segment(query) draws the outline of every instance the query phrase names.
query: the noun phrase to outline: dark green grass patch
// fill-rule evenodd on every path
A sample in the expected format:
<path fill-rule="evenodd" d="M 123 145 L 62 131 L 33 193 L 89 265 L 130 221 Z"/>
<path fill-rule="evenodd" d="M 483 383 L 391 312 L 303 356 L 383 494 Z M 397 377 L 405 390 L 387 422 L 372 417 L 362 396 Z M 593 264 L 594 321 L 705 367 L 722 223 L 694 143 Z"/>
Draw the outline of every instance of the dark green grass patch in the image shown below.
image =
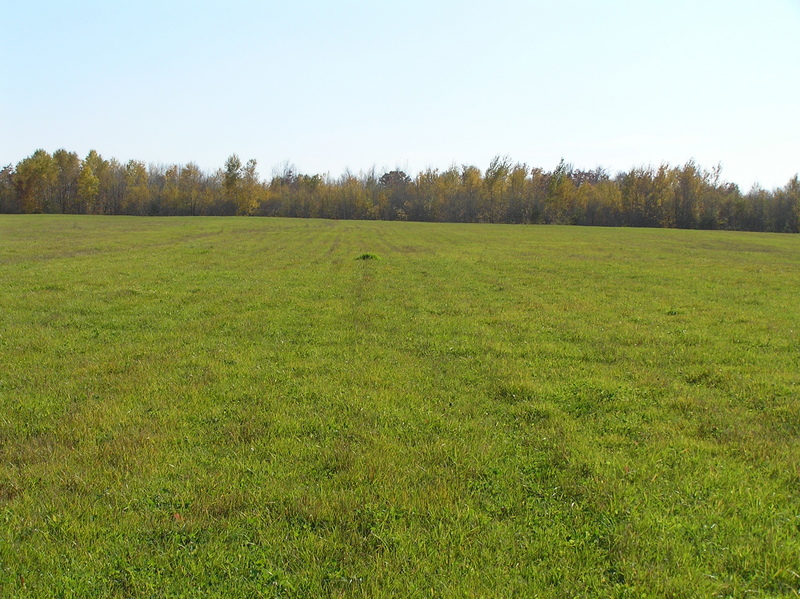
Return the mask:
<path fill-rule="evenodd" d="M 159 219 L 3 215 L 0 228 L 0 595 L 12 597 L 86 596 L 355 597 L 794 596 L 800 589 L 800 438 L 800 310 L 800 240 L 797 236 L 688 231 L 225 218 Z M 381 256 L 380 268 L 358 262 L 365 246 Z"/>

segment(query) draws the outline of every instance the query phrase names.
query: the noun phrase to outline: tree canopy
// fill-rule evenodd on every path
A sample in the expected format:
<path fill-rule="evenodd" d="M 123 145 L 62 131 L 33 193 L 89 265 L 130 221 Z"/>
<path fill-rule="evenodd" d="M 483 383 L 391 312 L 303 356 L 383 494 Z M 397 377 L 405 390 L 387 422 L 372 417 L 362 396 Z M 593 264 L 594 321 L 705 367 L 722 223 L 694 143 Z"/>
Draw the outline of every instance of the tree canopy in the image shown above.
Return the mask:
<path fill-rule="evenodd" d="M 268 180 L 260 179 L 255 159 L 243 162 L 233 153 L 221 169 L 205 173 L 196 164 L 148 165 L 134 159 L 123 165 L 113 158 L 106 160 L 93 149 L 84 159 L 62 148 L 51 154 L 40 148 L 30 156 L 0 170 L 0 212 L 153 215 L 247 215 L 349 219 L 415 220 L 419 221 L 558 224 L 723 229 L 797 233 L 800 228 L 800 181 L 796 175 L 783 187 L 771 190 L 756 187 L 745 194 L 734 184 L 722 180 L 720 166 L 707 171 L 692 160 L 681 166 L 641 166 L 613 174 L 601 168 L 581 170 L 563 160 L 551 170 L 528 166 L 505 156 L 496 156 L 484 171 L 473 165 L 453 166 L 445 170 L 427 169 L 413 176 L 397 169 L 377 175 L 374 170 L 358 174 L 346 172 L 336 179 L 327 174 L 301 174 L 288 164 Z"/>

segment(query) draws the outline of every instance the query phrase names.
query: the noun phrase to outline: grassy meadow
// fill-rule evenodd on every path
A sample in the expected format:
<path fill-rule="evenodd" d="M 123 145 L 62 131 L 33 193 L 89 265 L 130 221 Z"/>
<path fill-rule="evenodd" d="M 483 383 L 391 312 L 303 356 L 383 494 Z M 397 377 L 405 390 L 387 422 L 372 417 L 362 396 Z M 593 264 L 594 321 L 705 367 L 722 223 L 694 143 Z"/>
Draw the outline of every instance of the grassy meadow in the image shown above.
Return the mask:
<path fill-rule="evenodd" d="M 702 231 L 227 218 L 145 218 L 0 215 L 0 597 L 786 597 L 800 594 L 800 236 Z"/>

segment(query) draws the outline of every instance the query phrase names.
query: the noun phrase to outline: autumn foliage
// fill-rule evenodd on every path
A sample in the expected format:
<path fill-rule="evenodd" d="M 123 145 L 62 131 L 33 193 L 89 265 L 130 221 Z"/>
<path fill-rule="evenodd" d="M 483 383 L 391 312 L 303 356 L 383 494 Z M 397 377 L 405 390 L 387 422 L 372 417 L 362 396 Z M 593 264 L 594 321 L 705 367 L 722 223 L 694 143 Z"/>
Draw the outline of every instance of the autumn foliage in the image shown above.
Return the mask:
<path fill-rule="evenodd" d="M 552 171 L 534 167 L 496 156 L 484 171 L 470 165 L 420 171 L 413 177 L 401 171 L 345 173 L 336 178 L 328 174 L 302 174 L 288 164 L 265 180 L 259 176 L 255 159 L 244 163 L 234 154 L 216 172 L 205 172 L 193 163 L 182 165 L 148 165 L 135 159 L 124 164 L 91 151 L 84 159 L 63 149 L 52 154 L 40 149 L 14 166 L 8 165 L 0 171 L 0 212 L 153 215 L 249 215 L 339 219 L 402 220 L 444 222 L 523 223 L 717 229 L 786 232 L 798 232 L 800 219 L 800 181 L 796 175 L 783 187 L 769 191 L 756 186 L 746 193 L 722 178 L 719 166 L 708 171 L 691 161 L 681 166 L 642 166 L 614 174 L 602 169 L 580 170 L 562 160 Z"/>

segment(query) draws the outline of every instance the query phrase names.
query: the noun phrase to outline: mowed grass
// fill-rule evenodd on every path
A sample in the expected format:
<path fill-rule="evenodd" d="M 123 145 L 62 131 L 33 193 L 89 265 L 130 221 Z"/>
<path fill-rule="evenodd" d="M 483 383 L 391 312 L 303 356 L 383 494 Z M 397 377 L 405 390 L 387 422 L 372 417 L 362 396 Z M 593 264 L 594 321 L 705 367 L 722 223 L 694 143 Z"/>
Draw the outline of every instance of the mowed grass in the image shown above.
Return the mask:
<path fill-rule="evenodd" d="M 711 597 L 797 596 L 800 579 L 800 236 L 724 232 L 224 218 L 156 219 L 4 215 L 0 220 L 0 597 Z"/>

